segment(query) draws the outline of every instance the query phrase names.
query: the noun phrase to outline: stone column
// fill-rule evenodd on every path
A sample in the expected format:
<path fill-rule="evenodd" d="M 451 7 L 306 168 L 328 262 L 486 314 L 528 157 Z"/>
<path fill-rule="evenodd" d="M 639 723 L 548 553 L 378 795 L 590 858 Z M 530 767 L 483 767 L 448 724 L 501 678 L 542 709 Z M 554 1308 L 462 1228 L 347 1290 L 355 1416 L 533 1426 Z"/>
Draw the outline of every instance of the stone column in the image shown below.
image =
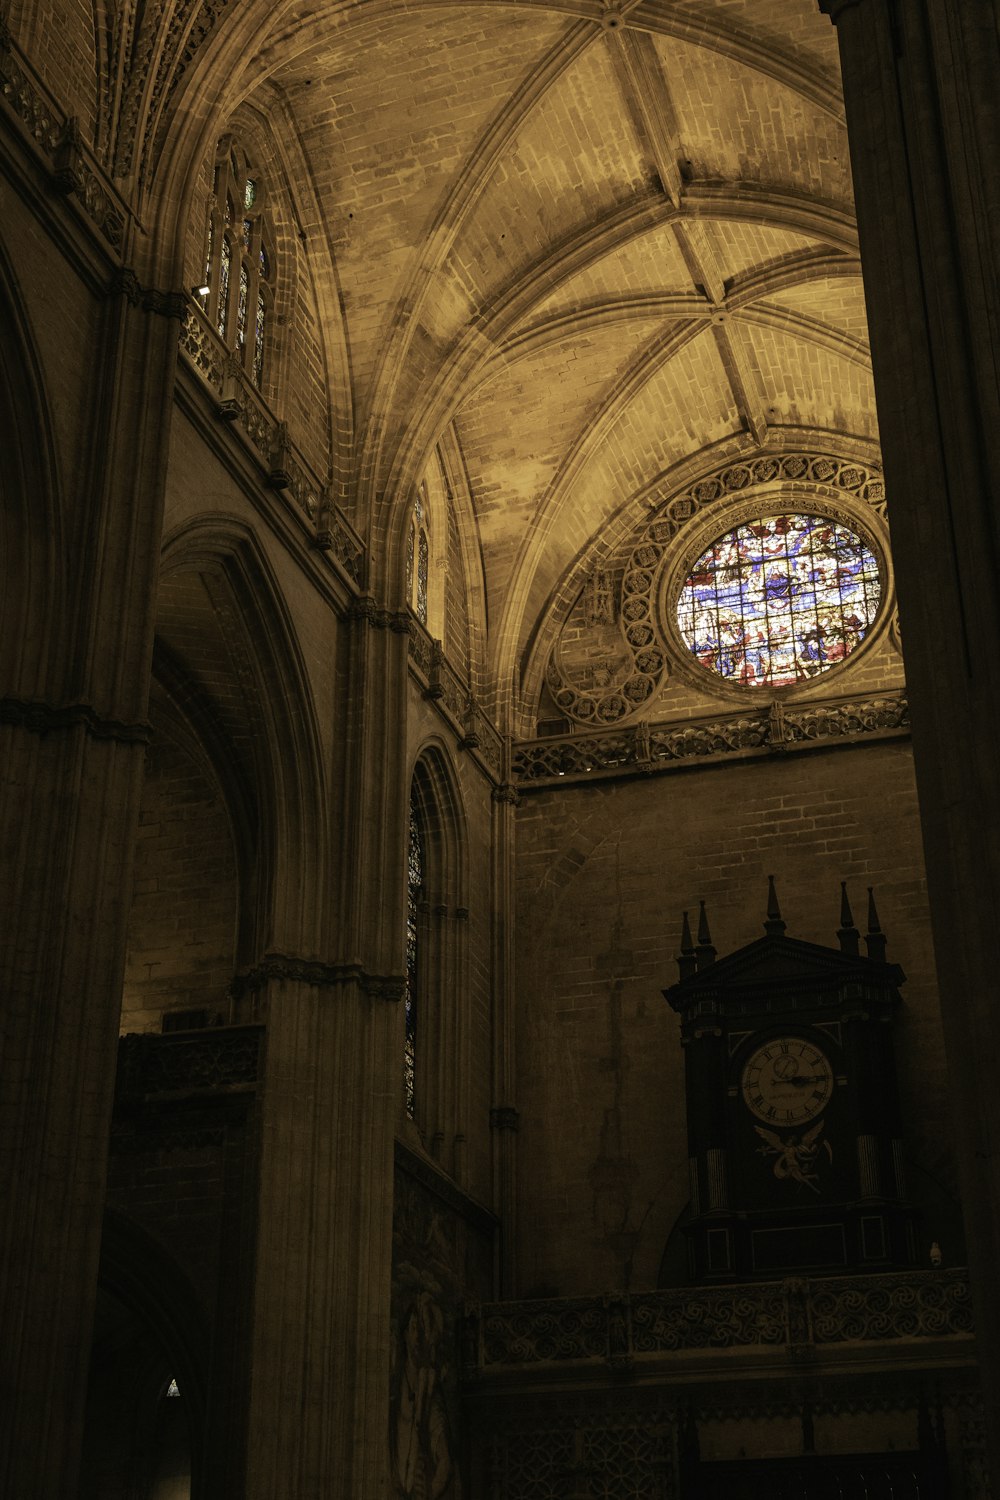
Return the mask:
<path fill-rule="evenodd" d="M 1000 1301 L 992 1288 L 1000 1253 L 1000 1005 L 1000 778 L 997 753 L 1000 730 L 1000 310 L 1000 89 L 1000 38 L 995 0 L 819 0 L 838 31 L 901 621 L 944 1024 L 987 1410 L 1000 1412 Z M 1000 1426 L 991 1426 L 993 1471 L 1000 1475 Z"/>
<path fill-rule="evenodd" d="M 0 708 L 0 839 L 7 878 L 0 913 L 0 1325 L 0 1391 L 0 1493 L 29 1500 L 66 1500 L 75 1495 L 96 1283 L 133 851 L 141 782 L 163 486 L 181 299 L 143 292 L 130 274 L 119 273 L 102 310 L 88 393 L 80 391 L 81 421 L 89 426 L 90 463 L 77 463 L 67 484 L 56 589 L 44 603 L 45 617 L 23 622 L 47 642 Z"/>
<path fill-rule="evenodd" d="M 517 1270 L 515 1262 L 517 1193 L 516 1166 L 518 1115 L 515 1106 L 514 967 L 514 863 L 518 793 L 509 773 L 510 740 L 504 745 L 505 779 L 492 791 L 492 856 L 491 877 L 493 908 L 491 958 L 493 1056 L 493 1099 L 490 1117 L 493 1146 L 493 1210 L 500 1222 L 497 1273 L 497 1296 L 510 1299 L 517 1295 Z"/>
<path fill-rule="evenodd" d="M 252 1372 L 246 1500 L 382 1500 L 389 1491 L 390 1297 L 393 1194 L 393 1144 L 402 1086 L 401 1002 L 404 991 L 406 805 L 405 746 L 406 619 L 361 600 L 343 628 L 343 708 L 339 798 L 328 836 L 337 866 L 327 895 L 336 956 L 330 961 L 270 955 L 260 965 L 268 1029 L 262 1112 L 262 1149 L 252 1341 Z"/>

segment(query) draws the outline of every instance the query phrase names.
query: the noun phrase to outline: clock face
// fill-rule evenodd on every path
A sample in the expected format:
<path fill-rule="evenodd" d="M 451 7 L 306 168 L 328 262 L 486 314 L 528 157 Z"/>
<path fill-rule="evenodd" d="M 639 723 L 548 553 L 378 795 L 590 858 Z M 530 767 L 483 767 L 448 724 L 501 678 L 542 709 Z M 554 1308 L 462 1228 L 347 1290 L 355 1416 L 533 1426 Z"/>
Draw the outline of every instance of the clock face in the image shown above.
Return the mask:
<path fill-rule="evenodd" d="M 760 1120 L 781 1126 L 800 1125 L 813 1119 L 824 1109 L 831 1097 L 834 1077 L 829 1059 L 819 1047 L 800 1037 L 783 1036 L 772 1039 L 756 1049 L 744 1067 L 741 1082 L 741 1095 L 748 1109 Z"/>

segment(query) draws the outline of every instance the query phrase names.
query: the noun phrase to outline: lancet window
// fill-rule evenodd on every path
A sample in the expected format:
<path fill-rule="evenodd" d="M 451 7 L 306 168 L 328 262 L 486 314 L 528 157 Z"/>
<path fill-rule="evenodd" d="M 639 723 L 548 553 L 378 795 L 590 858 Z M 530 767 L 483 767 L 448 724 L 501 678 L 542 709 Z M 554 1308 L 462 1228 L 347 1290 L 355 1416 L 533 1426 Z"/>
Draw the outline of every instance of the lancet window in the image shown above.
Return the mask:
<path fill-rule="evenodd" d="M 275 263 L 272 228 L 264 182 L 244 150 L 227 137 L 221 144 L 216 160 L 212 197 L 209 208 L 203 281 L 200 293 L 203 309 L 223 340 L 234 350 L 250 380 L 259 388 L 265 376 L 273 318 Z"/>
<path fill-rule="evenodd" d="M 427 625 L 430 563 L 430 544 L 427 511 L 426 487 L 422 484 L 417 490 L 407 538 L 407 563 L 406 584 L 408 604 L 422 624 Z"/>
<path fill-rule="evenodd" d="M 406 964 L 406 988 L 404 1001 L 405 1019 L 403 1054 L 403 1079 L 405 1108 L 408 1117 L 414 1118 L 416 1099 L 416 1055 L 418 1023 L 420 947 L 420 906 L 424 883 L 424 849 L 418 811 L 411 796 L 408 833 L 407 870 Z"/>

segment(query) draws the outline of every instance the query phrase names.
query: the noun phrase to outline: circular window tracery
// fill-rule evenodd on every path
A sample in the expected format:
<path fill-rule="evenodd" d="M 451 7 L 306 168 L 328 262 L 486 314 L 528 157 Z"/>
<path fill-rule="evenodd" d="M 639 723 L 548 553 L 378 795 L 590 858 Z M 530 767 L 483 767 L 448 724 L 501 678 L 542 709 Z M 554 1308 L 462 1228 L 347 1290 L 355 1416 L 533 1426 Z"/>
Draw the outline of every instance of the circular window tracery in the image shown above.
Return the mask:
<path fill-rule="evenodd" d="M 676 620 L 683 641 L 700 664 L 730 683 L 774 688 L 800 684 L 843 662 L 865 639 L 879 611 L 883 591 L 879 562 L 870 544 L 841 521 L 813 513 L 786 513 L 747 520 L 716 539 L 698 558 L 684 580 L 676 605 Z"/>

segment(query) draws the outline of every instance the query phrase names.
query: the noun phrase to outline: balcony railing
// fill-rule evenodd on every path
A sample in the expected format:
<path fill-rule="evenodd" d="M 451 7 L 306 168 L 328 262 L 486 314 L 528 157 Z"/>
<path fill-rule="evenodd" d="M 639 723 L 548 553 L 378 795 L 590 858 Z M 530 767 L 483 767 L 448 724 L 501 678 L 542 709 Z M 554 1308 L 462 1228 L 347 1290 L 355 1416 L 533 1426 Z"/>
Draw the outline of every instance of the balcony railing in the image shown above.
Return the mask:
<path fill-rule="evenodd" d="M 182 353 L 212 393 L 218 418 L 231 423 L 243 435 L 270 488 L 285 494 L 309 531 L 314 544 L 330 553 L 354 584 L 362 588 L 365 578 L 365 552 L 364 543 L 329 494 L 329 487 L 322 482 L 298 448 L 290 440 L 286 424 L 278 418 L 247 377 L 237 356 L 227 347 L 196 302 L 191 301 L 179 341 Z"/>
<path fill-rule="evenodd" d="M 882 694 L 859 700 L 831 700 L 786 709 L 780 702 L 738 715 L 655 724 L 643 723 L 518 742 L 512 752 L 512 777 L 522 789 L 555 784 L 566 778 L 587 779 L 664 771 L 700 761 L 758 756 L 804 749 L 830 742 L 899 735 L 909 731 L 908 702 L 902 694 Z"/>
<path fill-rule="evenodd" d="M 213 1028 L 166 1034 L 144 1033 L 125 1035 L 120 1039 L 116 1080 L 116 1104 L 135 1103 L 150 1099 L 164 1100 L 225 1093 L 253 1091 L 259 1079 L 265 1027 L 257 1024 Z"/>
<path fill-rule="evenodd" d="M 932 1343 L 946 1339 L 961 1340 L 971 1354 L 973 1323 L 967 1274 L 964 1268 L 766 1282 L 714 1288 L 686 1288 L 608 1297 L 484 1304 L 467 1313 L 466 1374 L 473 1379 L 553 1365 L 563 1370 L 597 1364 L 626 1365 L 687 1351 L 799 1352 L 810 1346 L 818 1352 L 875 1344 Z"/>

